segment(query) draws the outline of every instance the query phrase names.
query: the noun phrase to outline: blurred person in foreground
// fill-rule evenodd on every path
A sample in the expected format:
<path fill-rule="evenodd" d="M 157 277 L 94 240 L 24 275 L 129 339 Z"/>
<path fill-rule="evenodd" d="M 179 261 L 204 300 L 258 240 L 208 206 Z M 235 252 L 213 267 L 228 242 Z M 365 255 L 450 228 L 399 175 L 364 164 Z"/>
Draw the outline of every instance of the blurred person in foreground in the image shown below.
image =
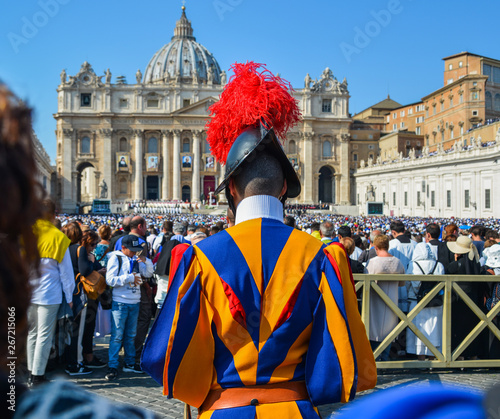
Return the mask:
<path fill-rule="evenodd" d="M 36 237 L 32 228 L 36 220 L 42 216 L 40 194 L 35 181 L 36 169 L 33 151 L 31 120 L 31 111 L 26 107 L 0 83 L 0 176 L 4 201 L 1 207 L 0 226 L 0 319 L 2 326 L 0 333 L 1 338 L 0 353 L 2 361 L 0 370 L 3 412 L 4 417 L 12 417 L 26 388 L 22 385 L 15 371 L 20 365 L 15 362 L 9 366 L 6 361 L 8 356 L 17 356 L 19 362 L 26 347 L 22 344 L 26 341 L 28 329 L 28 318 L 27 314 L 31 298 L 31 288 L 28 281 L 32 272 L 39 272 L 38 267 L 39 262 Z M 16 347 L 12 348 L 12 336 L 15 336 Z"/>
<path fill-rule="evenodd" d="M 235 74 L 211 110 L 213 115 L 207 132 L 213 155 L 226 166 L 226 176 L 215 192 L 224 191 L 235 216 L 235 226 L 204 239 L 186 250 L 173 277 L 163 306 L 146 342 L 141 367 L 164 387 L 164 394 L 199 408 L 199 418 L 219 417 L 272 418 L 318 418 L 317 405 L 352 400 L 357 391 L 374 387 L 376 380 L 375 363 L 357 307 L 357 302 L 346 253 L 340 244 L 324 245 L 310 235 L 283 224 L 283 205 L 288 197 L 293 198 L 300 194 L 300 182 L 277 137 L 285 138 L 286 129 L 299 119 L 298 105 L 288 91 L 289 85 L 258 64 L 251 62 L 232 66 Z"/>
<path fill-rule="evenodd" d="M 9 356 L 17 356 L 17 362 L 21 361 L 20 355 L 23 351 L 28 328 L 27 313 L 31 297 L 30 276 L 33 272 L 41 273 L 39 255 L 37 249 L 38 241 L 33 226 L 42 215 L 42 188 L 36 184 L 36 169 L 32 139 L 31 111 L 5 88 L 0 83 L 0 178 L 4 187 L 3 194 L 5 201 L 1 207 L 0 226 L 0 319 L 5 326 L 1 332 L 0 356 L 5 360 Z M 21 374 L 15 374 L 12 365 L 20 367 L 12 360 L 9 366 L 4 362 L 0 367 L 0 382 L 4 405 L 2 418 L 43 419 L 53 419 L 88 416 L 88 412 L 100 412 L 100 417 L 110 419 L 127 417 L 144 418 L 155 418 L 152 412 L 131 406 L 114 403 L 84 390 L 72 383 L 58 380 L 41 386 L 29 392 L 20 382 Z M 12 326 L 16 339 L 14 354 L 10 353 L 8 332 Z M 10 317 L 15 317 L 15 321 L 11 321 Z"/>

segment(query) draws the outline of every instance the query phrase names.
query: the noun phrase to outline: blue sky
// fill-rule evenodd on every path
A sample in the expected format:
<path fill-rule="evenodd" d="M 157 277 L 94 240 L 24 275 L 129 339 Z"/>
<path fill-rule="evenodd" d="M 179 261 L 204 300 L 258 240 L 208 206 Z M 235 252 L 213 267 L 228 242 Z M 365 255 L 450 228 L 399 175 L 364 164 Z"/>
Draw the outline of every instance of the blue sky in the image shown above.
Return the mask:
<path fill-rule="evenodd" d="M 389 92 L 393 99 L 403 104 L 414 102 L 443 85 L 443 57 L 465 51 L 500 59 L 499 27 L 497 19 L 499 9 L 496 1 L 476 0 L 473 5 L 467 1 L 391 0 L 354 1 L 314 0 L 305 1 L 263 0 L 186 0 L 186 11 L 198 41 L 214 54 L 222 69 L 227 70 L 233 62 L 251 60 L 267 64 L 268 68 L 291 82 L 294 87 L 302 89 L 306 72 L 314 79 L 328 66 L 339 80 L 348 79 L 350 95 L 350 110 L 353 114 L 385 98 Z M 148 62 L 157 50 L 170 41 L 176 21 L 181 15 L 182 0 L 145 0 L 141 2 L 126 0 L 21 0 L 2 3 L 0 17 L 0 78 L 35 109 L 35 130 L 54 163 L 56 154 L 55 121 L 52 116 L 57 110 L 56 88 L 60 81 L 59 74 L 64 67 L 69 75 L 75 75 L 86 59 L 100 76 L 109 67 L 114 77 L 124 74 L 129 82 L 134 82 L 137 68 L 143 72 Z"/>

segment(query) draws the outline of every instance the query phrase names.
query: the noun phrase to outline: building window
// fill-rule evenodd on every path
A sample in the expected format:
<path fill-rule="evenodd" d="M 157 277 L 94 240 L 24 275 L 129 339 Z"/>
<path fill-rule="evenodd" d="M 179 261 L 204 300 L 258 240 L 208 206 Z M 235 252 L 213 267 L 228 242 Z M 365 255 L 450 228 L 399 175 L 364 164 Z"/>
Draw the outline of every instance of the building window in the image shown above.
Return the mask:
<path fill-rule="evenodd" d="M 465 133 L 464 132 L 463 124 L 460 128 L 460 134 L 461 136 Z"/>
<path fill-rule="evenodd" d="M 412 115 L 413 113 L 413 108 L 409 108 L 408 111 L 408 115 Z"/>
<path fill-rule="evenodd" d="M 396 192 L 393 192 L 393 206 L 396 206 Z"/>
<path fill-rule="evenodd" d="M 470 206 L 470 192 L 467 188 L 464 192 L 464 206 L 465 208 L 469 208 Z"/>
<path fill-rule="evenodd" d="M 80 153 L 83 154 L 90 154 L 90 138 L 86 136 L 81 139 L 80 148 Z"/>
<path fill-rule="evenodd" d="M 371 152 L 369 155 L 370 160 L 371 159 L 373 159 L 373 155 Z"/>
<path fill-rule="evenodd" d="M 459 103 L 462 104 L 463 102 L 463 94 L 460 94 L 459 97 Z"/>
<path fill-rule="evenodd" d="M 324 141 L 323 144 L 322 148 L 322 152 L 323 158 L 331 158 L 332 156 L 332 149 L 330 141 Z"/>
<path fill-rule="evenodd" d="M 397 131 L 397 124 L 393 124 L 393 131 Z"/>
<path fill-rule="evenodd" d="M 450 107 L 453 107 L 453 97 L 451 97 L 450 100 Z"/>
<path fill-rule="evenodd" d="M 357 162 L 358 161 L 358 157 L 357 153 L 354 153 L 353 156 L 353 161 Z"/>
<path fill-rule="evenodd" d="M 159 100 L 157 99 L 148 99 L 147 102 L 147 107 L 150 108 L 158 108 L 159 106 Z"/>
<path fill-rule="evenodd" d="M 433 115 L 436 115 L 436 105 L 433 105 Z"/>
<path fill-rule="evenodd" d="M 119 142 L 119 151 L 123 151 L 124 152 L 128 151 L 127 140 L 126 138 L 122 137 Z"/>
<path fill-rule="evenodd" d="M 447 80 L 447 84 L 449 84 L 453 83 L 454 79 L 453 81 L 453 78 Z"/>
<path fill-rule="evenodd" d="M 400 125 L 401 128 L 404 128 L 405 126 L 404 122 L 401 122 Z"/>
<path fill-rule="evenodd" d="M 150 153 L 154 154 L 158 153 L 158 142 L 157 138 L 153 137 L 151 137 L 148 141 L 147 152 Z"/>
<path fill-rule="evenodd" d="M 186 107 L 190 105 L 191 104 L 191 100 L 189 99 L 183 99 L 183 107 Z"/>
<path fill-rule="evenodd" d="M 447 208 L 451 208 L 451 190 L 447 190 L 446 192 L 446 196 L 447 204 L 446 203 Z"/>
<path fill-rule="evenodd" d="M 332 109 L 332 100 L 330 99 L 323 99 L 322 104 L 322 112 L 327 113 L 331 113 Z"/>
<path fill-rule="evenodd" d="M 440 109 L 442 113 L 444 110 L 444 102 L 445 101 L 441 102 L 441 104 Z"/>
<path fill-rule="evenodd" d="M 382 197 L 383 199 L 382 200 L 385 205 L 386 202 L 386 194 L 387 193 L 383 192 Z"/>
<path fill-rule="evenodd" d="M 127 108 L 128 106 L 128 99 L 120 99 L 119 102 L 119 107 L 122 108 Z"/>
<path fill-rule="evenodd" d="M 183 139 L 182 148 L 182 152 L 185 153 L 189 153 L 190 151 L 190 140 L 186 138 Z"/>
<path fill-rule="evenodd" d="M 431 191 L 431 207 L 435 207 L 435 191 Z"/>
<path fill-rule="evenodd" d="M 204 144 L 204 153 L 209 154 L 211 154 L 210 148 L 210 144 L 205 139 Z"/>
<path fill-rule="evenodd" d="M 500 94 L 496 94 L 495 96 L 494 103 L 494 110 L 496 111 L 500 111 Z"/>
<path fill-rule="evenodd" d="M 462 68 L 463 67 L 463 63 L 461 60 L 459 63 L 459 68 Z"/>
<path fill-rule="evenodd" d="M 369 134 L 368 137 L 368 139 L 373 139 L 373 134 Z"/>
<path fill-rule="evenodd" d="M 491 110 L 492 108 L 492 104 L 493 100 L 491 92 L 487 91 L 485 93 L 485 103 L 486 109 Z"/>
<path fill-rule="evenodd" d="M 368 147 L 369 150 L 373 150 L 374 149 L 374 145 L 373 144 L 369 144 Z"/>
<path fill-rule="evenodd" d="M 396 119 L 397 118 L 397 114 L 395 111 L 393 114 L 393 119 Z"/>
<path fill-rule="evenodd" d="M 419 191 L 417 191 L 417 206 L 421 206 L 421 192 Z"/>
<path fill-rule="evenodd" d="M 453 67 L 452 64 L 449 64 L 448 69 L 451 70 L 452 70 Z"/>
<path fill-rule="evenodd" d="M 421 127 L 416 127 L 415 133 L 418 135 L 422 134 L 421 133 Z"/>
<path fill-rule="evenodd" d="M 478 111 L 477 110 L 473 110 L 472 113 L 473 116 L 478 116 Z"/>
<path fill-rule="evenodd" d="M 293 140 L 292 139 L 289 143 L 288 147 L 290 155 L 291 154 L 295 154 L 296 152 L 296 142 Z"/>
<path fill-rule="evenodd" d="M 489 189 L 485 189 L 485 204 L 484 208 L 487 209 L 491 209 L 491 190 Z"/>
<path fill-rule="evenodd" d="M 453 139 L 454 137 L 454 131 L 452 128 L 450 131 L 450 139 Z"/>
<path fill-rule="evenodd" d="M 81 107 L 90 107 L 91 105 L 91 94 L 87 93 L 82 93 L 81 96 Z"/>
<path fill-rule="evenodd" d="M 403 117 L 405 116 L 405 112 L 403 109 L 400 113 L 400 116 Z"/>
<path fill-rule="evenodd" d="M 353 134 L 352 137 L 353 139 L 357 139 L 357 134 Z"/>
<path fill-rule="evenodd" d="M 407 207 L 408 205 L 408 193 L 406 190 L 404 193 L 404 206 Z"/>

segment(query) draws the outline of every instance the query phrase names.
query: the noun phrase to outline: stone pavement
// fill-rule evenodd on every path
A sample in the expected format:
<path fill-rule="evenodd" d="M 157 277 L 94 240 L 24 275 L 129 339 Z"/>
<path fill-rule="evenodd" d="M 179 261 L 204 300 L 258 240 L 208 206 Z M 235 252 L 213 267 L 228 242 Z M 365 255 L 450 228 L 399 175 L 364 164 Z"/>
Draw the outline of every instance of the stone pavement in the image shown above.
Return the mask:
<path fill-rule="evenodd" d="M 50 380 L 61 375 L 88 390 L 117 402 L 127 403 L 154 411 L 162 418 L 182 418 L 184 406 L 181 402 L 162 396 L 162 390 L 158 384 L 146 374 L 125 373 L 121 372 L 117 381 L 109 382 L 103 378 L 108 367 L 94 370 L 93 374 L 77 377 L 68 377 L 61 368 L 46 374 Z M 378 383 L 375 389 L 358 394 L 357 399 L 373 392 L 399 385 L 425 385 L 431 382 L 437 382 L 465 386 L 472 391 L 480 392 L 488 389 L 500 381 L 500 370 L 496 369 L 454 370 L 424 371 L 407 369 L 405 370 L 391 370 L 379 371 Z M 333 417 L 341 409 L 348 409 L 350 405 L 338 403 L 319 407 L 323 418 Z M 107 361 L 107 343 L 100 339 L 95 339 L 96 345 L 95 352 L 101 360 Z M 196 409 L 192 409 L 194 419 L 196 416 Z"/>

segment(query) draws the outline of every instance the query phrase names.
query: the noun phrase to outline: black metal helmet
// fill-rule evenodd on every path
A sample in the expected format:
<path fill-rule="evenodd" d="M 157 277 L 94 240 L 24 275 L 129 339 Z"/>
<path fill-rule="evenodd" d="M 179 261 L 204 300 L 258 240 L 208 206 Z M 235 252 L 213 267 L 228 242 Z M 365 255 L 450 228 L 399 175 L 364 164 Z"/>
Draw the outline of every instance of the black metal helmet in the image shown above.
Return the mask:
<path fill-rule="evenodd" d="M 245 129 L 235 140 L 227 156 L 226 165 L 225 177 L 215 191 L 215 195 L 227 188 L 231 177 L 237 174 L 243 163 L 247 160 L 253 158 L 258 158 L 259 152 L 265 151 L 275 157 L 280 164 L 285 178 L 287 182 L 287 190 L 283 199 L 297 197 L 301 191 L 301 184 L 296 172 L 285 153 L 282 146 L 275 134 L 273 129 L 266 129 L 261 123 L 259 127 L 250 127 Z"/>

